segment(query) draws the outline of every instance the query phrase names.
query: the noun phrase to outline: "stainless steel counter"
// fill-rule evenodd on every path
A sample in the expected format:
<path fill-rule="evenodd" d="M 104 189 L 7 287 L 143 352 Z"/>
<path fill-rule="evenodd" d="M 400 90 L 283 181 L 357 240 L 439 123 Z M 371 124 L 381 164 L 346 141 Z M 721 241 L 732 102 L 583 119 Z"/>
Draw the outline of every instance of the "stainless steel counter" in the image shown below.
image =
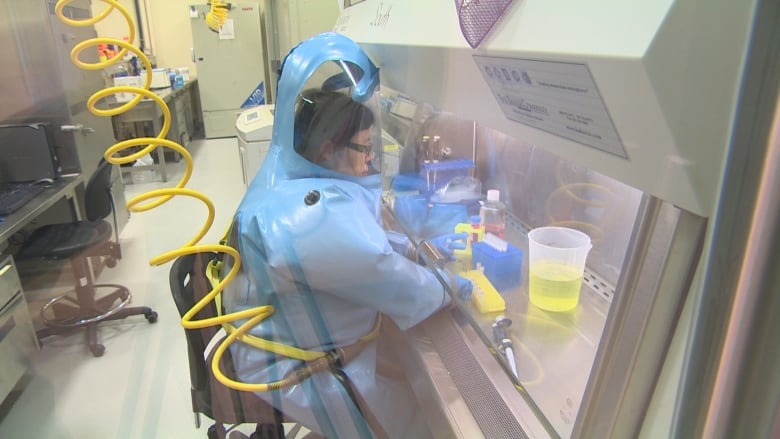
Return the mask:
<path fill-rule="evenodd" d="M 528 293 L 528 256 L 527 240 L 524 230 L 516 226 L 507 231 L 507 239 L 524 251 L 521 283 L 515 288 L 500 292 L 506 303 L 506 310 L 502 313 L 480 314 L 471 304 L 464 307 L 467 314 L 492 344 L 492 325 L 497 315 L 502 314 L 513 321 L 509 329 L 518 373 L 518 382 L 546 416 L 548 421 L 560 436 L 567 437 L 571 435 L 600 341 L 610 305 L 608 298 L 615 289 L 589 272 L 585 277 L 577 307 L 569 312 L 551 312 L 542 310 L 530 303 Z"/>
<path fill-rule="evenodd" d="M 170 112 L 171 118 L 167 139 L 178 143 L 186 148 L 191 136 L 199 129 L 192 120 L 196 114 L 201 114 L 192 108 L 197 92 L 197 79 L 186 81 L 183 87 L 176 89 L 166 88 L 153 91 L 166 103 Z M 136 106 L 125 112 L 113 117 L 116 131 L 120 132 L 117 138 L 130 138 L 122 134 L 126 129 L 131 132 L 130 137 L 143 137 L 156 136 L 162 131 L 164 113 L 162 108 L 150 99 L 143 99 Z M 160 145 L 156 148 L 157 156 L 157 163 L 145 166 L 122 167 L 122 173 L 126 174 L 136 170 L 144 170 L 151 169 L 157 171 L 162 181 L 167 182 L 166 149 Z M 142 124 L 147 123 L 151 124 L 152 133 L 147 133 L 143 128 L 139 129 L 135 127 L 136 122 Z M 113 108 L 122 105 L 111 98 L 105 100 L 108 106 Z M 174 152 L 171 156 L 177 162 L 180 157 Z"/>
<path fill-rule="evenodd" d="M 437 314 L 404 334 L 403 343 L 408 350 L 403 356 L 405 370 L 413 376 L 413 386 L 437 437 L 538 438 L 570 436 L 591 370 L 609 304 L 589 287 L 584 287 L 578 309 L 569 313 L 548 313 L 528 304 L 527 287 L 522 287 L 504 294 L 508 308 L 503 314 L 514 321 L 510 329 L 518 372 L 518 380 L 512 379 L 508 365 L 489 339 L 492 330 L 491 326 L 498 313 L 480 314 L 469 303 Z"/>
<path fill-rule="evenodd" d="M 416 394 L 437 437 L 538 438 L 571 436 L 597 351 L 609 309 L 614 288 L 591 272 L 586 273 L 578 306 L 570 312 L 546 312 L 529 303 L 528 292 L 527 239 L 524 228 L 515 224 L 507 229 L 507 239 L 524 252 L 521 281 L 517 287 L 500 292 L 507 304 L 504 312 L 481 314 L 469 301 L 433 316 L 400 336 L 398 341 L 407 349 L 402 356 L 405 370 L 411 375 Z M 513 321 L 509 329 L 518 375 L 515 379 L 505 358 L 497 351 L 492 335 L 492 325 L 498 315 L 504 315 Z"/>
<path fill-rule="evenodd" d="M 83 178 L 81 174 L 62 177 L 54 181 L 52 185 L 46 189 L 16 211 L 0 220 L 0 243 L 4 242 L 15 233 L 23 228 L 61 199 L 68 199 L 71 204 L 71 212 L 72 218 L 80 219 L 81 217 L 76 194 L 76 188 L 83 182 Z"/>
<path fill-rule="evenodd" d="M 440 438 L 539 438 L 554 437 L 555 433 L 546 424 L 531 400 L 523 396 L 523 391 L 511 381 L 495 357 L 495 352 L 488 347 L 458 309 L 454 308 L 439 313 L 412 329 L 403 333 L 402 344 L 407 349 L 399 357 L 412 382 L 415 394 L 435 437 Z"/>
<path fill-rule="evenodd" d="M 440 437 L 538 437 L 547 438 L 635 437 L 645 419 L 644 414 L 671 340 L 671 335 L 694 273 L 707 220 L 650 197 L 645 197 L 640 205 L 619 287 L 615 288 L 587 267 L 578 306 L 570 312 L 546 312 L 529 303 L 527 256 L 524 259 L 519 287 L 500 292 L 506 301 L 506 311 L 481 315 L 470 302 L 434 316 L 408 331 L 403 339 L 405 369 L 412 375 L 419 401 L 425 408 L 432 427 Z M 515 377 L 493 341 L 492 324 L 499 313 L 512 319 L 509 331 L 518 373 Z M 525 230 L 513 219 L 507 230 L 507 239 L 527 255 L 527 241 Z M 436 266 L 433 258 L 423 251 L 423 260 L 430 266 Z"/>
<path fill-rule="evenodd" d="M 30 358 L 39 347 L 27 305 L 13 260 L 11 256 L 0 257 L 0 403 L 4 400 L 13 389 L 29 367 Z"/>

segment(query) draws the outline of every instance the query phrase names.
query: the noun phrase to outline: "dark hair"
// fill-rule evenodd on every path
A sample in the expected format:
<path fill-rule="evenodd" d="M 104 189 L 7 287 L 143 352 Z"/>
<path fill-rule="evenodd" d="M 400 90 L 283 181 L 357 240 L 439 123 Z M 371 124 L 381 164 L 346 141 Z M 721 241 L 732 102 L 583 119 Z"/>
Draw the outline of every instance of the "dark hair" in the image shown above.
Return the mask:
<path fill-rule="evenodd" d="M 314 163 L 318 163 L 324 148 L 327 143 L 339 149 L 348 143 L 354 134 L 367 128 L 374 124 L 374 116 L 370 109 L 364 105 L 339 92 L 325 91 L 317 89 L 304 91 L 301 96 L 296 112 L 295 131 L 300 134 L 300 141 L 296 142 L 295 148 L 298 153 Z"/>

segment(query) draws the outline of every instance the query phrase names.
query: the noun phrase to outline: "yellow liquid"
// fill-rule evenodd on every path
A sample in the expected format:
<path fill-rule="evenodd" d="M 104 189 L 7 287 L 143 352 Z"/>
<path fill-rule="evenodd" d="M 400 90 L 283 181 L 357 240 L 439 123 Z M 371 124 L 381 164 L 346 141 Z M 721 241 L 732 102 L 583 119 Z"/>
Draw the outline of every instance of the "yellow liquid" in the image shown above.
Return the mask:
<path fill-rule="evenodd" d="M 582 274 L 581 270 L 562 264 L 550 262 L 540 262 L 534 264 L 530 272 L 529 289 L 529 295 L 531 303 L 542 309 L 550 311 L 566 311 L 577 307 L 582 280 Z"/>

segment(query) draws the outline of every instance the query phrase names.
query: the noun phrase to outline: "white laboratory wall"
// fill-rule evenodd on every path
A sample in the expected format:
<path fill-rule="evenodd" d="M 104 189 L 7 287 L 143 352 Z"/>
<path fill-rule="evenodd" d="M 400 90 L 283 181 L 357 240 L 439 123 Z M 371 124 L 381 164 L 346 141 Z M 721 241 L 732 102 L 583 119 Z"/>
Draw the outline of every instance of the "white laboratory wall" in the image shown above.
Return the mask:
<path fill-rule="evenodd" d="M 137 29 L 133 43 L 139 48 L 140 42 L 140 32 L 142 32 L 145 40 L 145 49 L 156 57 L 157 64 L 161 67 L 189 67 L 192 75 L 196 75 L 196 69 L 190 55 L 190 49 L 192 42 L 188 11 L 188 5 L 200 2 L 189 0 L 171 0 L 161 1 L 137 0 L 140 7 L 141 24 L 136 23 L 137 19 L 135 0 L 116 0 L 127 10 Z M 106 18 L 95 24 L 96 30 L 99 36 L 123 39 L 129 35 L 125 18 L 118 11 L 113 11 Z M 106 4 L 99 1 L 92 1 L 93 17 L 105 9 Z"/>
<path fill-rule="evenodd" d="M 116 38 L 121 40 L 129 36 L 129 30 L 125 19 L 121 13 L 114 11 L 99 22 L 94 25 L 99 37 L 105 37 Z M 132 0 L 118 0 L 116 1 L 126 9 L 135 23 L 136 19 L 134 1 Z M 109 6 L 101 1 L 92 1 L 92 13 L 95 17 Z M 134 41 L 132 43 L 138 47 L 139 42 L 139 34 L 136 30 Z"/>
<path fill-rule="evenodd" d="M 320 33 L 333 30 L 335 24 L 338 19 L 340 0 L 264 0 L 265 30 L 267 62 L 269 75 L 269 96 L 270 102 L 275 102 L 276 78 L 275 72 L 277 72 L 285 55 L 298 43 L 310 37 Z"/>
<path fill-rule="evenodd" d="M 192 74 L 197 75 L 197 70 L 191 58 L 192 36 L 190 27 L 189 4 L 204 4 L 206 1 L 180 0 L 171 0 L 161 1 L 144 0 L 140 1 L 148 7 L 148 24 L 150 31 L 151 46 L 156 57 L 158 66 L 175 68 L 182 67 L 189 67 Z"/>
<path fill-rule="evenodd" d="M 276 11 L 275 17 L 279 41 L 279 47 L 280 55 L 283 56 L 300 42 L 319 33 L 332 30 L 339 15 L 339 2 L 335 0 L 326 1 L 320 0 L 271 0 L 274 4 Z"/>
<path fill-rule="evenodd" d="M 205 4 L 207 1 L 185 0 L 167 0 L 163 1 L 137 0 L 141 10 L 142 25 L 146 48 L 151 51 L 160 67 L 189 67 L 192 75 L 197 77 L 197 69 L 191 58 L 192 38 L 188 8 L 192 4 Z M 277 12 L 273 15 L 277 25 L 276 35 L 279 54 L 282 57 L 299 42 L 308 37 L 333 28 L 339 13 L 338 0 L 272 0 Z M 122 39 L 129 35 L 123 16 L 115 11 L 95 25 L 98 36 Z M 135 23 L 136 19 L 135 0 L 118 0 L 118 3 L 125 7 Z M 105 9 L 106 4 L 99 1 L 92 1 L 93 16 Z M 242 1 L 259 4 L 262 13 L 267 2 L 263 0 L 244 0 Z M 139 37 L 137 32 L 133 44 L 139 46 Z"/>

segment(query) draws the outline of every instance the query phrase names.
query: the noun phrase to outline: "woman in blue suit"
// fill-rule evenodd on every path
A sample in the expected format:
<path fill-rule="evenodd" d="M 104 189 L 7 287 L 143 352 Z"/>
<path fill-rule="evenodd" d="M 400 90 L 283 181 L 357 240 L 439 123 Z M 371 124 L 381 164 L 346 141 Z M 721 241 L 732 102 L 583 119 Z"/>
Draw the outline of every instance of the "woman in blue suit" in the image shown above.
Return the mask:
<path fill-rule="evenodd" d="M 339 34 L 326 33 L 301 43 L 286 58 L 279 82 L 271 149 L 235 214 L 229 241 L 242 255 L 241 272 L 222 294 L 226 312 L 234 312 L 263 305 L 273 305 L 276 311 L 250 331 L 252 335 L 306 351 L 326 352 L 338 348 L 361 346 L 349 361 L 336 364 L 368 407 L 362 407 L 330 370 L 320 371 L 295 384 L 273 391 L 257 393 L 284 413 L 328 438 L 375 437 L 411 438 L 431 436 L 407 384 L 376 372 L 379 340 L 374 337 L 381 315 L 405 331 L 449 304 L 450 296 L 431 270 L 408 258 L 403 248 L 384 231 L 381 216 L 381 176 L 377 171 L 381 152 L 378 119 L 371 106 L 372 95 L 378 87 L 378 70 L 356 43 Z M 239 379 L 250 384 L 277 381 L 304 363 L 299 359 L 237 342 L 230 346 Z M 376 417 L 381 427 L 371 426 L 366 420 L 366 409 Z M 453 276 L 462 292 L 469 292 L 470 284 Z M 305 87 L 319 78 L 329 78 L 316 88 Z"/>

